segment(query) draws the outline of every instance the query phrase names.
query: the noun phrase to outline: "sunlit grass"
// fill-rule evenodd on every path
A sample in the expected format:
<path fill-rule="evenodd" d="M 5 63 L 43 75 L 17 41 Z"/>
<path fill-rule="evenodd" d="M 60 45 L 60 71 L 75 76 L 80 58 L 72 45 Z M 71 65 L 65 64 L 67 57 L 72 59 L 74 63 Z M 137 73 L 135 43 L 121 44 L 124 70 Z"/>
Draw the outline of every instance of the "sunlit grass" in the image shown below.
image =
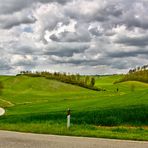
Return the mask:
<path fill-rule="evenodd" d="M 1 97 L 0 98 L 0 107 L 4 107 L 7 113 L 2 117 L 0 117 L 0 129 L 12 130 L 30 132 L 41 133 L 54 134 L 75 135 L 80 136 L 103 137 L 125 139 L 144 140 L 148 140 L 147 133 L 147 129 L 138 127 L 148 126 L 148 85 L 144 83 L 138 82 L 126 82 L 117 84 L 113 84 L 114 81 L 122 77 L 122 75 L 117 75 L 113 76 L 96 77 L 96 86 L 101 87 L 107 90 L 98 92 L 73 85 L 67 84 L 53 80 L 49 80 L 44 78 L 34 78 L 23 76 L 16 77 L 0 76 L 0 81 L 2 81 L 4 85 L 4 89 Z M 71 121 L 72 125 L 70 130 L 66 130 L 66 112 L 67 108 L 71 108 Z M 137 128 L 129 128 L 124 126 L 126 125 L 133 126 Z M 131 88 L 134 84 L 134 90 Z M 117 93 L 117 87 L 119 90 Z M 107 128 L 103 126 L 109 126 Z"/>

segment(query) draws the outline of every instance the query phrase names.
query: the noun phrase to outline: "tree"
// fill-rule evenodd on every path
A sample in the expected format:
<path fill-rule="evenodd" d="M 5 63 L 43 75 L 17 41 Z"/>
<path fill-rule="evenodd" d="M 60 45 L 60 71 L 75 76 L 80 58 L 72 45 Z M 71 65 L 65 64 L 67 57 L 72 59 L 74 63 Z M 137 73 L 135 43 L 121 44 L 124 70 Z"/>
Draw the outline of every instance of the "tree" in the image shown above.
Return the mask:
<path fill-rule="evenodd" d="M 2 92 L 3 87 L 4 89 L 2 82 L 0 82 L 0 96 Z"/>
<path fill-rule="evenodd" d="M 93 87 L 95 84 L 95 78 L 92 77 L 90 83 L 91 86 Z"/>
<path fill-rule="evenodd" d="M 78 74 L 76 74 L 76 81 L 79 82 L 80 80 L 80 75 Z"/>
<path fill-rule="evenodd" d="M 89 83 L 89 76 L 86 76 L 85 79 L 85 85 L 87 86 Z"/>

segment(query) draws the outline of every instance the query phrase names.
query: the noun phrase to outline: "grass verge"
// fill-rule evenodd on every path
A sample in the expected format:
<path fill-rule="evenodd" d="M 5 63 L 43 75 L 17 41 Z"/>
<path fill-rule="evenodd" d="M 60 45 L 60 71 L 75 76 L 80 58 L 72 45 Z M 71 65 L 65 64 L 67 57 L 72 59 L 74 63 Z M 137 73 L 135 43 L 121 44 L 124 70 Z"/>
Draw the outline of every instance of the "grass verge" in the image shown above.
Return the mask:
<path fill-rule="evenodd" d="M 0 123 L 0 129 L 7 130 L 25 132 L 50 134 L 63 135 L 75 136 L 92 137 L 103 138 L 118 139 L 133 140 L 137 140 L 148 141 L 148 129 L 143 127 L 126 127 L 122 126 L 112 127 L 99 127 L 91 125 L 74 125 L 76 124 L 71 125 L 71 128 L 69 129 L 66 128 L 66 122 L 65 124 L 61 123 L 47 122 L 43 123 L 22 123 L 16 124 L 14 123 L 10 124 Z"/>

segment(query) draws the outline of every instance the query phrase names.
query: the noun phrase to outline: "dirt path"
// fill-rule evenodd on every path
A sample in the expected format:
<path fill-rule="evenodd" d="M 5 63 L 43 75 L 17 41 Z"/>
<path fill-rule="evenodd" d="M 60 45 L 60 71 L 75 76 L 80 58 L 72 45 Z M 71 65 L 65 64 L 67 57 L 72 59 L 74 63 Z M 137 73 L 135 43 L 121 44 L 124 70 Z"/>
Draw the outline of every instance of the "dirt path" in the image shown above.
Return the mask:
<path fill-rule="evenodd" d="M 99 138 L 90 138 L 78 137 L 60 136 L 51 135 L 37 134 L 23 133 L 4 131 L 0 131 L 0 148 L 148 148 L 148 142 L 144 142 L 120 140 L 101 139 Z"/>
<path fill-rule="evenodd" d="M 2 108 L 0 108 L 0 116 L 4 115 L 5 114 L 5 110 Z"/>

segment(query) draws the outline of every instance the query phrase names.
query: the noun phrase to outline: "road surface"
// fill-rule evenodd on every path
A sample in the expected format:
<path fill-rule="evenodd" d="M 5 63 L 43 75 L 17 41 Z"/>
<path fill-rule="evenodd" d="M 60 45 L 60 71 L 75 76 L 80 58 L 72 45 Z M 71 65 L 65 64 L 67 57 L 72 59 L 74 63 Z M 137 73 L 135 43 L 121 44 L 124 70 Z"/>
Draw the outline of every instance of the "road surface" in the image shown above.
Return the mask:
<path fill-rule="evenodd" d="M 108 139 L 92 138 L 76 137 L 62 136 L 48 135 L 38 134 L 24 133 L 14 132 L 4 131 L 0 131 L 0 148 L 148 148 L 148 142 L 144 142 L 120 140 L 112 140 Z"/>

